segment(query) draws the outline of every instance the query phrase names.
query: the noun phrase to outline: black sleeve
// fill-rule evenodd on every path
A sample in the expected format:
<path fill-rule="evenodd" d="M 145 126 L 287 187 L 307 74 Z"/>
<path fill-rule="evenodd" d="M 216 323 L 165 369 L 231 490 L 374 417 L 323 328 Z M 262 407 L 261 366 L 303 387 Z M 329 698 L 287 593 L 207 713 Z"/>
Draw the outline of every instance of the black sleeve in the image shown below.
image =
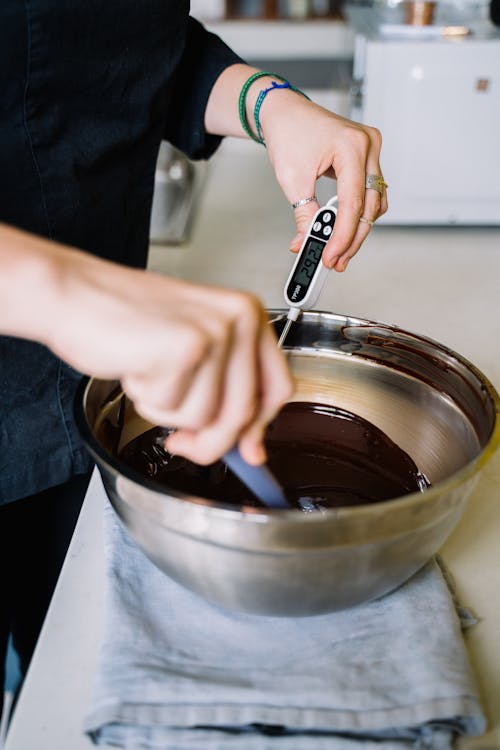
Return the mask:
<path fill-rule="evenodd" d="M 495 25 L 500 26 L 500 0 L 491 0 L 490 5 L 490 19 Z"/>
<path fill-rule="evenodd" d="M 221 137 L 208 134 L 204 127 L 204 115 L 210 92 L 216 80 L 223 70 L 232 64 L 245 62 L 237 55 L 216 35 L 208 31 L 197 21 L 190 16 L 188 26 L 184 50 L 174 77 L 172 93 L 168 109 L 168 115 L 164 137 L 174 145 L 193 159 L 209 158 L 221 142 Z"/>

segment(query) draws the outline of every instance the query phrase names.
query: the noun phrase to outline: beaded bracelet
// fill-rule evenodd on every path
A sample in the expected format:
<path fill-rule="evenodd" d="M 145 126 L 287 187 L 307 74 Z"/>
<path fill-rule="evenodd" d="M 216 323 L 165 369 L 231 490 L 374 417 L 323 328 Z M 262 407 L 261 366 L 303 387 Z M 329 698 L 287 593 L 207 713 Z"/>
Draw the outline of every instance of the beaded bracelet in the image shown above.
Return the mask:
<path fill-rule="evenodd" d="M 261 142 L 260 139 L 255 136 L 248 123 L 246 112 L 246 98 L 251 85 L 260 78 L 265 77 L 272 77 L 282 81 L 286 80 L 281 77 L 265 71 L 259 71 L 248 78 L 242 87 L 239 98 L 239 116 L 241 124 L 244 130 L 250 138 L 259 143 Z"/>
<path fill-rule="evenodd" d="M 288 88 L 299 93 L 308 98 L 305 94 L 298 89 L 294 87 L 283 77 L 266 71 L 259 71 L 248 78 L 241 89 L 238 106 L 240 122 L 244 130 L 250 138 L 260 144 L 265 145 L 261 130 L 259 119 L 260 108 L 265 97 L 269 91 L 279 88 L 281 89 Z M 246 98 L 251 85 L 257 80 L 263 77 L 271 77 L 283 82 L 281 85 L 273 82 L 272 86 L 260 92 L 254 110 L 254 117 L 258 136 L 256 137 L 249 125 L 246 114 Z"/>
<path fill-rule="evenodd" d="M 271 84 L 271 86 L 261 91 L 257 98 L 254 110 L 254 119 L 258 138 L 257 139 L 260 144 L 265 145 L 265 142 L 262 133 L 259 116 L 261 107 L 265 97 L 271 91 L 279 89 L 289 89 L 300 94 L 308 99 L 310 98 L 299 89 L 293 86 L 283 78 L 283 83 L 279 84 L 274 81 Z"/>

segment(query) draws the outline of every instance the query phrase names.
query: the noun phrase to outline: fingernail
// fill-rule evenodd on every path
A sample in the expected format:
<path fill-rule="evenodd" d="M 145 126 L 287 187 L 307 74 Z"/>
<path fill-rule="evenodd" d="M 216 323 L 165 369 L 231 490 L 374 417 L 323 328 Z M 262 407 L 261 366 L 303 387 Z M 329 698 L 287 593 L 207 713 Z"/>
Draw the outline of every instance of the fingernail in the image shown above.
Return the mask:
<path fill-rule="evenodd" d="M 342 272 L 344 269 L 344 262 L 341 257 L 336 257 L 338 258 L 334 258 L 331 264 L 330 268 L 335 270 L 337 272 Z"/>
<path fill-rule="evenodd" d="M 302 233 L 297 233 L 293 239 L 292 240 L 290 246 L 290 250 L 294 250 L 298 248 L 300 245 L 302 238 Z"/>
<path fill-rule="evenodd" d="M 331 259 L 327 260 L 326 264 L 325 264 L 329 270 L 333 269 L 334 268 L 339 258 L 338 257 L 334 257 Z"/>

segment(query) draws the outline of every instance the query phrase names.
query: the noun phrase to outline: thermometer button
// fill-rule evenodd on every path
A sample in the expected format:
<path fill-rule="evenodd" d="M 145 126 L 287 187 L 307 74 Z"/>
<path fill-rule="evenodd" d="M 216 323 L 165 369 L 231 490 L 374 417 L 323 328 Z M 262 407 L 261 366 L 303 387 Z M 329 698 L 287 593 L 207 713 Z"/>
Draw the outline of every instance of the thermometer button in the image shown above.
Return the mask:
<path fill-rule="evenodd" d="M 334 211 L 328 210 L 320 210 L 310 230 L 310 234 L 318 238 L 328 237 L 331 235 L 335 221 L 336 216 Z"/>

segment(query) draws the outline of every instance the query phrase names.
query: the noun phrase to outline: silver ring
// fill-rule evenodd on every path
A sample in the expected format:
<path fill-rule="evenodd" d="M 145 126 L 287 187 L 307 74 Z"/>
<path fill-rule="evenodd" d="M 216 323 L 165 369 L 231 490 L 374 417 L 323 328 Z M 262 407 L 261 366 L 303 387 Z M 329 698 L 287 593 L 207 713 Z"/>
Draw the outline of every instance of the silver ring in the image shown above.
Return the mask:
<path fill-rule="evenodd" d="M 383 193 L 383 189 L 388 187 L 388 184 L 386 183 L 381 175 L 369 174 L 366 175 L 365 188 L 368 189 L 373 189 L 377 191 L 381 196 Z"/>
<path fill-rule="evenodd" d="M 302 206 L 314 201 L 318 200 L 317 199 L 315 195 L 308 197 L 291 204 L 292 209 L 295 209 Z"/>
<path fill-rule="evenodd" d="M 365 223 L 370 225 L 371 226 L 375 223 L 374 220 L 369 219 L 365 217 L 360 217 L 359 220 L 359 222 Z"/>

